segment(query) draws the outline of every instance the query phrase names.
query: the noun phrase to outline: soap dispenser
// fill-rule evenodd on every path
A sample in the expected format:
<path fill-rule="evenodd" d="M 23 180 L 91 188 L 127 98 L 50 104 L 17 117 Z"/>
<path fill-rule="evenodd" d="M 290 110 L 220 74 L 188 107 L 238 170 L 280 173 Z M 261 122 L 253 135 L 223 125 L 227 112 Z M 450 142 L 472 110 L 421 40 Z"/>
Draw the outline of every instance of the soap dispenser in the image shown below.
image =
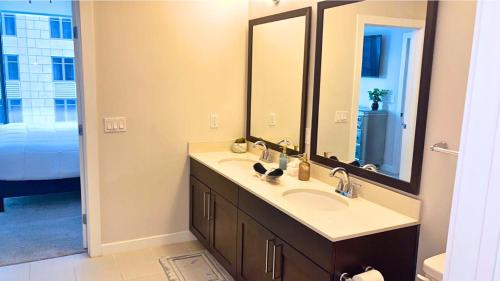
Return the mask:
<path fill-rule="evenodd" d="M 287 154 L 287 142 L 285 141 L 283 142 L 282 143 L 282 152 L 279 157 L 279 168 L 284 171 L 287 169 L 288 159 L 286 152 Z"/>
<path fill-rule="evenodd" d="M 310 178 L 310 164 L 307 159 L 307 153 L 304 153 L 300 164 L 299 163 L 299 168 L 298 179 L 302 181 L 308 181 Z"/>

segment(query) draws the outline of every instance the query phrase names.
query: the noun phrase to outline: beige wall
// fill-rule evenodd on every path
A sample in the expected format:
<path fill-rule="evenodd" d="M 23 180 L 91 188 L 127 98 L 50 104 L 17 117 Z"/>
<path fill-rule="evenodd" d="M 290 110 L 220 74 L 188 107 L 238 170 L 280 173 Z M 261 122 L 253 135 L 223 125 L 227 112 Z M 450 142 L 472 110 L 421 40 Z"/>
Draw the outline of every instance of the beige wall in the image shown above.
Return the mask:
<path fill-rule="evenodd" d="M 298 145 L 300 140 L 301 105 L 302 101 L 303 75 L 306 17 L 302 16 L 253 26 L 252 55 L 252 90 L 251 113 L 251 135 L 276 143 L 285 138 L 289 139 L 293 145 Z M 271 114 L 275 115 L 275 124 L 271 125 Z"/>
<path fill-rule="evenodd" d="M 441 1 L 439 9 L 432 78 L 426 137 L 426 147 L 441 140 L 446 140 L 452 148 L 458 148 L 459 143 L 469 64 L 475 13 L 475 1 Z M 456 158 L 442 154 L 430 152 L 426 149 L 424 155 L 421 189 L 420 197 L 423 202 L 422 223 L 421 227 L 418 262 L 419 272 L 424 258 L 440 253 L 445 251 L 453 186 L 455 177 Z M 249 14 L 250 18 L 256 18 L 267 15 L 309 6 L 313 7 L 313 28 L 316 23 L 316 1 L 288 1 L 282 0 L 278 6 L 271 5 L 272 1 L 250 0 Z M 310 123 L 312 93 L 312 72 L 311 70 L 308 101 L 308 128 Z M 314 51 L 315 34 L 315 28 L 312 34 L 312 48 Z M 312 50 L 311 55 L 311 69 L 314 65 L 314 54 Z"/>
<path fill-rule="evenodd" d="M 102 121 L 99 138 L 102 233 L 102 242 L 106 243 L 184 231 L 188 230 L 188 172 L 187 141 L 225 140 L 240 137 L 244 134 L 246 39 L 248 3 L 243 1 L 221 1 L 107 2 L 95 2 L 94 7 L 98 111 L 100 120 L 107 116 L 127 116 L 128 132 L 117 134 L 102 134 Z M 218 113 L 221 126 L 217 129 L 209 129 L 211 112 Z"/>
<path fill-rule="evenodd" d="M 452 149 L 458 149 L 460 142 L 460 137 L 467 82 L 475 15 L 476 2 L 468 1 L 441 1 L 439 9 L 435 47 L 426 136 L 426 147 L 445 139 Z M 420 235 L 419 254 L 419 266 L 425 258 L 445 251 L 456 167 L 456 157 L 432 152 L 426 149 L 424 155 L 420 197 L 423 201 L 422 224 Z"/>

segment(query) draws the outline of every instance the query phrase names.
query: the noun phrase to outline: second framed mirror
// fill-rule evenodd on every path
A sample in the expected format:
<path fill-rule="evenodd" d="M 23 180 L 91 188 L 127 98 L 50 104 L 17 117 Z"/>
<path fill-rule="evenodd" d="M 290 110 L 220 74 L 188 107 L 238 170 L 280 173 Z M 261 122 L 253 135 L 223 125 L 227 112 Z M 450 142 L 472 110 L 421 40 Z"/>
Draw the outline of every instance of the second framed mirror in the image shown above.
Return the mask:
<path fill-rule="evenodd" d="M 311 160 L 332 167 L 344 167 L 351 173 L 360 177 L 418 195 L 422 162 L 432 62 L 433 46 L 438 3 L 434 1 L 368 1 L 326 1 L 318 3 L 318 16 L 311 144 Z"/>

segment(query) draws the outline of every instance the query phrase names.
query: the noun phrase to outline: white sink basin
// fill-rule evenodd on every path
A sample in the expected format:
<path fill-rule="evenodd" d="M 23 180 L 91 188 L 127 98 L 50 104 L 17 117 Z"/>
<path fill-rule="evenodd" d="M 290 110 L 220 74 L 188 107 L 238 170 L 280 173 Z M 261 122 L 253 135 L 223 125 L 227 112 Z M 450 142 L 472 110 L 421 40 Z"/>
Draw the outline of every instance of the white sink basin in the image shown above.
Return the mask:
<path fill-rule="evenodd" d="M 284 199 L 293 204 L 296 204 L 302 207 L 310 210 L 323 211 L 335 211 L 347 208 L 349 205 L 348 201 L 338 195 L 327 192 L 317 190 L 309 189 L 294 189 L 286 191 L 281 195 L 285 198 Z"/>
<path fill-rule="evenodd" d="M 253 171 L 253 165 L 259 161 L 243 158 L 226 158 L 228 159 L 223 159 L 218 161 L 219 164 L 226 166 L 232 167 L 245 169 L 249 169 Z"/>

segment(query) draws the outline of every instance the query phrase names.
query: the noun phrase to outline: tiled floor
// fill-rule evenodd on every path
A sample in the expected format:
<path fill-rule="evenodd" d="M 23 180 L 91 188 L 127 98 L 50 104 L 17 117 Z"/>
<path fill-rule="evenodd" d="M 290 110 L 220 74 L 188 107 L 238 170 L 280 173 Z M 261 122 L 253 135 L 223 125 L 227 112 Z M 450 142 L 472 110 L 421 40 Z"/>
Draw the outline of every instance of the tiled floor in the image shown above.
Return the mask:
<path fill-rule="evenodd" d="M 84 254 L 64 257 L 35 262 L 4 267 L 0 267 L 0 280 L 3 281 L 130 281 L 167 281 L 166 277 L 158 261 L 160 257 L 187 253 L 203 249 L 203 246 L 197 241 L 183 243 L 151 248 L 90 259 Z"/>

